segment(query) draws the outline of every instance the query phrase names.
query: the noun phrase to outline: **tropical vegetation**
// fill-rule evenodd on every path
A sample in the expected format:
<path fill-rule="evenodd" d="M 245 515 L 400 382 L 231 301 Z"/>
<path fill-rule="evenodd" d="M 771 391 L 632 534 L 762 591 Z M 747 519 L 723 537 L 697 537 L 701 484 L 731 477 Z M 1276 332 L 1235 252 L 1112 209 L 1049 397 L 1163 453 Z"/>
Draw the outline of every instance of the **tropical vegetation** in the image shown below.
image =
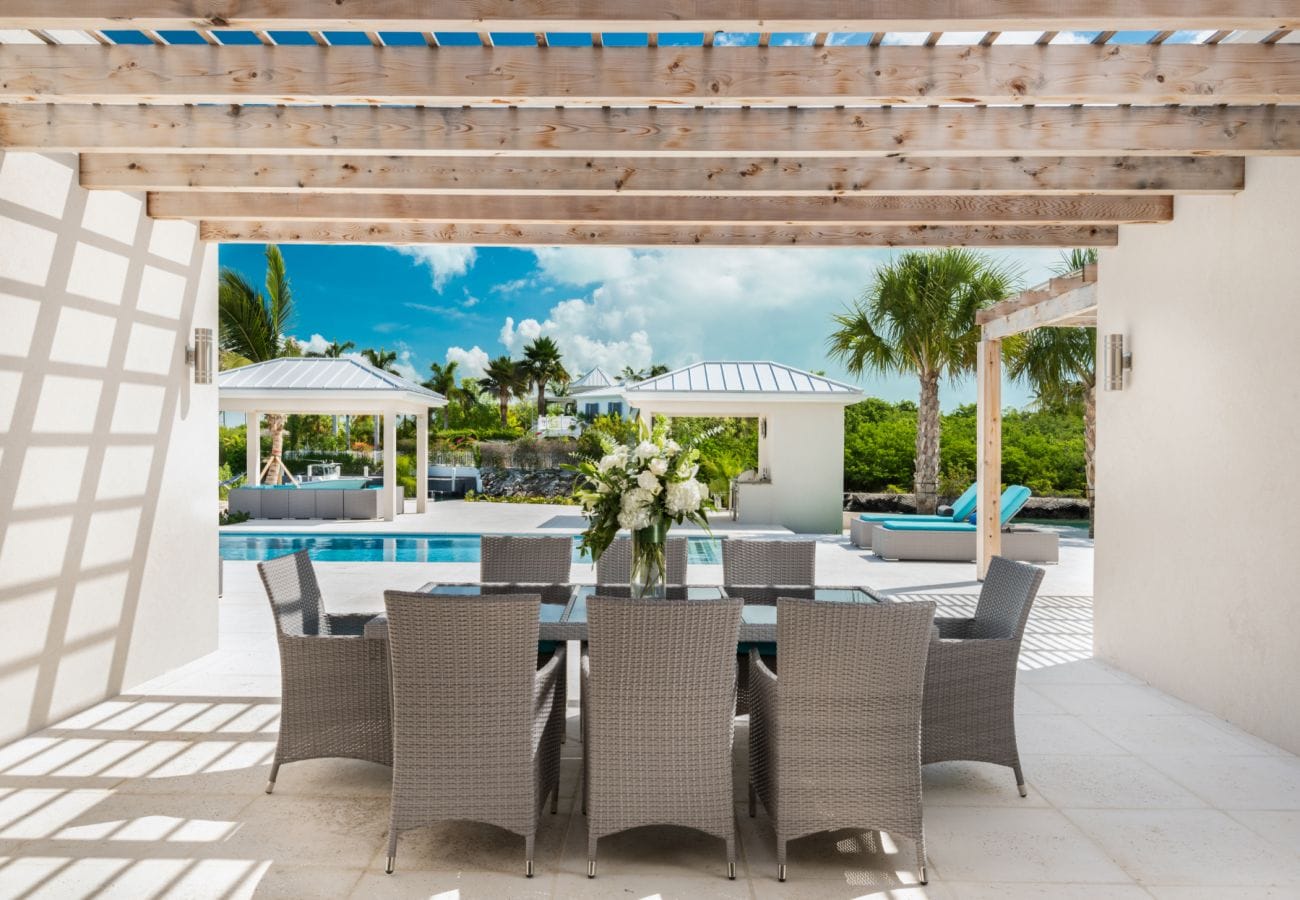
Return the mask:
<path fill-rule="evenodd" d="M 842 362 L 851 374 L 916 374 L 920 386 L 913 477 L 918 511 L 931 514 L 937 509 L 941 459 L 940 382 L 973 372 L 979 336 L 975 321 L 975 312 L 1007 297 L 1017 287 L 1018 271 L 967 248 L 906 252 L 878 268 L 861 298 L 834 318 L 836 327 L 828 341 L 830 356 Z"/>

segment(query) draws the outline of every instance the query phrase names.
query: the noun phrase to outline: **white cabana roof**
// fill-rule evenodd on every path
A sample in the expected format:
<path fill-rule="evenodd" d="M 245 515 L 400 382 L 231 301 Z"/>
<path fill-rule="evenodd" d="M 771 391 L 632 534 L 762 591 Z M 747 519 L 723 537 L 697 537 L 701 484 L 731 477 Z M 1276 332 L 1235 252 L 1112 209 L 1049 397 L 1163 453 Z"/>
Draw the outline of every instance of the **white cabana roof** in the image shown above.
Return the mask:
<path fill-rule="evenodd" d="M 443 395 L 354 358 L 286 357 L 223 371 L 218 376 L 220 408 L 224 410 L 308 413 L 367 413 L 375 411 L 418 412 L 447 405 Z"/>
<path fill-rule="evenodd" d="M 661 401 L 715 402 L 719 404 L 741 402 L 802 402 L 852 404 L 862 399 L 863 393 L 859 388 L 803 370 L 770 361 L 703 361 L 625 387 L 622 391 L 633 406 L 657 405 Z"/>
<path fill-rule="evenodd" d="M 578 378 L 569 383 L 570 394 L 584 393 L 604 388 L 614 387 L 619 383 L 601 367 L 597 366 L 591 369 Z"/>

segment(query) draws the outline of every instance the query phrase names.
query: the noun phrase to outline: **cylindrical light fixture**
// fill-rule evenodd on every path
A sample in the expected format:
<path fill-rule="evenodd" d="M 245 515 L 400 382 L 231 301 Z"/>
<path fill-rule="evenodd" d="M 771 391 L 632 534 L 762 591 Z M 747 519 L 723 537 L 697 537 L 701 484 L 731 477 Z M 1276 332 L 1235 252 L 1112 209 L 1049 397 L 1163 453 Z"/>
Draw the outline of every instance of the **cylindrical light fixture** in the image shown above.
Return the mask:
<path fill-rule="evenodd" d="M 1103 368 L 1104 376 L 1103 383 L 1106 390 L 1115 391 L 1124 390 L 1124 371 L 1131 369 L 1131 353 L 1126 352 L 1124 334 L 1110 334 L 1105 337 L 1103 348 Z"/>
<path fill-rule="evenodd" d="M 194 346 L 187 349 L 187 362 L 194 367 L 194 384 L 211 384 L 213 379 L 213 330 L 209 328 L 194 328 Z"/>

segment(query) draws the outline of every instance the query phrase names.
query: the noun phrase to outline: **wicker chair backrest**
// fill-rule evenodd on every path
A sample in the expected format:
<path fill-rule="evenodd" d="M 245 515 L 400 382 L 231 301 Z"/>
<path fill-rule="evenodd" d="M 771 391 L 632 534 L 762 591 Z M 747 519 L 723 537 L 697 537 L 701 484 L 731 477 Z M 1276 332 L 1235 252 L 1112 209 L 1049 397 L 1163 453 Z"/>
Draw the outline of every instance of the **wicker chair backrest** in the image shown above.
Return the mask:
<path fill-rule="evenodd" d="M 1045 573 L 1041 568 L 995 556 L 991 560 L 981 589 L 970 637 L 982 639 L 1021 639 L 1035 597 Z"/>
<path fill-rule="evenodd" d="M 596 584 L 613 585 L 627 584 L 630 579 L 631 557 L 631 539 L 627 537 L 617 537 L 606 549 L 596 563 Z M 667 569 L 667 585 L 684 585 L 686 581 L 687 557 L 687 538 L 669 538 L 666 543 L 665 550 Z"/>
<path fill-rule="evenodd" d="M 258 570 L 266 591 L 280 634 L 288 636 L 300 636 L 319 635 L 325 633 L 321 620 L 322 596 L 308 551 L 303 550 L 259 563 Z"/>
<path fill-rule="evenodd" d="M 574 545 L 572 538 L 565 536 L 502 536 L 486 535 L 481 538 L 480 581 L 486 583 L 567 583 L 570 579 L 570 570 Z"/>
<path fill-rule="evenodd" d="M 762 540 L 734 539 L 729 538 L 722 541 L 724 584 L 742 585 L 811 586 L 815 584 L 815 563 L 816 543 L 812 541 Z"/>
<path fill-rule="evenodd" d="M 394 791 L 410 789 L 448 797 L 465 795 L 471 785 L 499 784 L 501 789 L 473 798 L 478 807 L 477 819 L 493 822 L 509 821 L 521 791 L 527 798 L 531 791 L 511 788 L 532 768 L 533 689 L 536 670 L 540 596 L 528 594 L 430 598 L 429 594 L 385 591 L 392 679 L 394 769 Z M 499 802 L 501 809 L 487 809 Z"/>

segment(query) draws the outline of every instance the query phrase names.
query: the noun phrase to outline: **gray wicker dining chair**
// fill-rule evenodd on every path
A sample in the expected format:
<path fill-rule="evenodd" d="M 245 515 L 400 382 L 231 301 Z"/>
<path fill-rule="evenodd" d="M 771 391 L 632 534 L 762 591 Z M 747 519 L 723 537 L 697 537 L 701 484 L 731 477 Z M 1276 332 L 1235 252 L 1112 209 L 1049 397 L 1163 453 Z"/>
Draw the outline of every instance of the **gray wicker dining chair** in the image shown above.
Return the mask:
<path fill-rule="evenodd" d="M 480 581 L 484 583 L 542 583 L 559 584 L 569 582 L 574 543 L 570 536 L 483 535 L 480 546 Z"/>
<path fill-rule="evenodd" d="M 921 883 L 927 880 L 921 800 L 921 710 L 930 630 L 936 605 L 930 602 L 853 604 L 782 598 L 777 603 L 777 631 L 781 665 L 779 679 L 762 661 L 756 649 L 751 652 L 751 689 L 749 813 L 754 817 L 759 799 L 773 820 L 779 880 L 786 879 L 786 842 L 816 832 L 846 828 L 880 830 L 913 839 Z"/>
<path fill-rule="evenodd" d="M 927 668 L 924 703 L 922 752 L 924 764 L 956 760 L 980 761 L 1007 766 L 1013 770 L 1021 797 L 1028 796 L 1018 754 L 1014 713 L 1018 657 L 1028 617 L 1045 572 L 1041 568 L 993 556 L 984 581 L 973 618 L 937 618 L 938 637 L 932 640 Z"/>
<path fill-rule="evenodd" d="M 565 648 L 560 646 L 541 669 L 536 665 L 540 595 L 444 596 L 386 590 L 393 701 L 393 774 L 386 872 L 393 872 L 400 833 L 445 820 L 468 820 L 488 823 L 525 836 L 525 875 L 534 873 L 534 846 L 539 814 L 549 797 L 553 814 L 557 809 L 562 718 L 553 715 L 560 681 L 565 677 Z"/>
<path fill-rule="evenodd" d="M 596 583 L 602 585 L 624 585 L 630 582 L 631 568 L 631 537 L 616 537 L 596 562 Z M 666 567 L 666 585 L 677 586 L 686 584 L 687 559 L 688 551 L 687 538 L 668 538 L 665 545 Z"/>
<path fill-rule="evenodd" d="M 741 600 L 652 600 L 596 596 L 588 602 L 589 646 L 582 659 L 583 809 L 588 817 L 588 877 L 596 877 L 597 840 L 604 836 L 646 825 L 669 824 L 697 829 L 726 841 L 727 877 L 735 878 L 735 820 L 732 766 L 735 688 L 735 650 L 742 608 Z"/>
<path fill-rule="evenodd" d="M 346 757 L 390 765 L 392 760 L 391 725 L 387 642 L 361 636 L 364 625 L 374 614 L 340 615 L 324 612 L 321 593 L 309 555 L 305 550 L 257 564 L 275 620 L 280 661 L 282 702 L 276 749 L 266 788 L 268 794 L 273 791 L 281 764 L 317 758 Z"/>
<path fill-rule="evenodd" d="M 815 563 L 816 541 L 760 540 L 727 538 L 722 541 L 723 582 L 728 585 L 750 585 L 811 586 L 815 584 Z"/>

